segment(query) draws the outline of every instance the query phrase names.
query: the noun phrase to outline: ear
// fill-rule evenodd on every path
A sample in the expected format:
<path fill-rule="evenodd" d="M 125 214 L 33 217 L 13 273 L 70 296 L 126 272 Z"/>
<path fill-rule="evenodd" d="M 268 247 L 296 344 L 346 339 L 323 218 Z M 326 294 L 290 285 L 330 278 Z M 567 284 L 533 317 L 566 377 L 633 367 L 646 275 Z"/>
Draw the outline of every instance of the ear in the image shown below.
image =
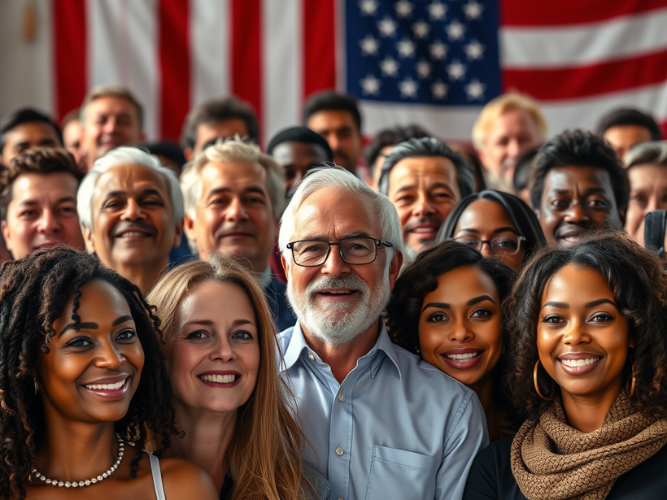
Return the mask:
<path fill-rule="evenodd" d="M 394 290 L 393 289 L 396 280 L 400 272 L 403 260 L 403 256 L 402 253 L 397 251 L 392 259 L 389 269 L 389 277 L 390 289 Z"/>
<path fill-rule="evenodd" d="M 183 231 L 183 227 L 184 223 L 180 222 L 176 227 L 174 238 L 172 246 L 174 248 L 178 248 L 180 245 L 182 239 Z"/>
<path fill-rule="evenodd" d="M 629 348 L 635 348 L 635 342 L 634 338 L 630 337 L 629 340 L 628 344 Z"/>
<path fill-rule="evenodd" d="M 286 277 L 289 279 L 289 264 L 287 259 L 285 258 L 284 254 L 281 253 L 281 264 L 282 266 Z"/>
<path fill-rule="evenodd" d="M 190 148 L 185 148 L 183 151 L 184 156 L 187 162 L 188 160 L 188 162 L 192 159 L 193 155 L 193 150 Z"/>
<path fill-rule="evenodd" d="M 85 225 L 81 225 L 86 251 L 90 254 L 95 253 L 94 240 L 94 236 L 91 230 L 86 227 Z"/>
<path fill-rule="evenodd" d="M 2 220 L 0 228 L 1 226 L 2 233 L 5 243 L 5 245 L 7 249 L 11 254 L 11 240 L 9 231 L 5 220 Z"/>
<path fill-rule="evenodd" d="M 184 214 L 183 229 L 185 232 L 187 238 L 192 241 L 196 241 L 195 225 L 195 221 L 186 214 Z"/>

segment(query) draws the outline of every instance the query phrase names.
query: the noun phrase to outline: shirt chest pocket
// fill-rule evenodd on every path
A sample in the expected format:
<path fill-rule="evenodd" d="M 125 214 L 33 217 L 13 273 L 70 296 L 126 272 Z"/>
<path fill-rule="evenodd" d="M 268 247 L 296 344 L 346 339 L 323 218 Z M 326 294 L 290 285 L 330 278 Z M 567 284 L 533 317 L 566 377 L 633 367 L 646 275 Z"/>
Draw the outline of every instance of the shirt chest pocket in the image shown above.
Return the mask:
<path fill-rule="evenodd" d="M 375 445 L 370 469 L 366 500 L 385 500 L 394 498 L 404 500 L 418 500 L 433 499 L 435 494 L 435 483 L 436 473 L 440 463 L 440 459 L 412 452 Z"/>

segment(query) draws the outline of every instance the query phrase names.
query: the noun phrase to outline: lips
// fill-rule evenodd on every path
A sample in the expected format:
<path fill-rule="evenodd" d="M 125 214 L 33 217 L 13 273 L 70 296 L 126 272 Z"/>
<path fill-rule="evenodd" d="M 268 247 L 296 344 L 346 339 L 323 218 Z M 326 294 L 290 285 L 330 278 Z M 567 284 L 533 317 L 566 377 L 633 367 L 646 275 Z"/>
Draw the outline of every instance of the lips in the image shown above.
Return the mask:
<path fill-rule="evenodd" d="M 477 365 L 481 360 L 485 351 L 484 349 L 466 348 L 458 348 L 456 349 L 452 349 L 442 354 L 441 355 L 442 359 L 450 366 L 457 369 L 468 369 Z"/>
<path fill-rule="evenodd" d="M 154 226 L 137 222 L 128 222 L 122 221 L 116 225 L 112 234 L 114 238 L 126 239 L 129 240 L 147 238 L 153 237 L 158 233 Z"/>
<path fill-rule="evenodd" d="M 226 388 L 235 386 L 240 382 L 241 374 L 235 371 L 210 371 L 197 375 L 197 378 L 202 381 L 206 385 L 212 387 L 217 387 Z"/>
<path fill-rule="evenodd" d="M 591 353 L 567 353 L 558 357 L 558 361 L 563 370 L 570 375 L 582 375 L 590 372 L 596 368 L 603 356 Z"/>
<path fill-rule="evenodd" d="M 258 234 L 256 229 L 247 225 L 240 226 L 233 226 L 223 227 L 218 230 L 215 234 L 215 238 L 218 239 L 228 238 L 232 239 L 237 238 L 256 238 Z"/>
<path fill-rule="evenodd" d="M 97 379 L 81 385 L 89 392 L 100 397 L 112 399 L 122 397 L 127 393 L 131 376 L 127 375 L 120 376 Z"/>

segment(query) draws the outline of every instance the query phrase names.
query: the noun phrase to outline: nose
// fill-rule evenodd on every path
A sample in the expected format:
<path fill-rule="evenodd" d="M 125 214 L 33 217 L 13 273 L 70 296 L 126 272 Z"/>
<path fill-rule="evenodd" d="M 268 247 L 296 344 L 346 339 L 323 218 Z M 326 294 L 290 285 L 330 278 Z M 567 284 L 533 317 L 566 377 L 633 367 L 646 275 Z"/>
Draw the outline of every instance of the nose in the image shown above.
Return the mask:
<path fill-rule="evenodd" d="M 212 349 L 209 354 L 209 358 L 213 361 L 217 360 L 227 362 L 234 360 L 236 357 L 235 352 L 229 340 L 226 336 L 222 335 L 217 337 L 216 341 Z"/>
<path fill-rule="evenodd" d="M 459 318 L 453 322 L 452 328 L 449 334 L 450 341 L 461 342 L 468 342 L 474 338 L 474 333 L 468 328 L 468 324 L 463 318 Z"/>
<path fill-rule="evenodd" d="M 491 258 L 495 256 L 495 255 L 492 250 L 491 243 L 488 241 L 483 241 L 481 247 L 480 252 L 483 256 L 487 258 Z"/>
<path fill-rule="evenodd" d="M 225 213 L 227 219 L 234 221 L 244 220 L 248 219 L 248 215 L 242 202 L 240 199 L 235 197 L 230 202 Z"/>
<path fill-rule="evenodd" d="M 96 359 L 96 366 L 107 368 L 113 370 L 118 369 L 125 361 L 125 357 L 119 349 L 111 341 L 105 342 L 100 347 L 99 353 Z"/>
<path fill-rule="evenodd" d="M 106 119 L 102 128 L 103 129 L 103 133 L 108 134 L 112 134 L 117 128 L 117 121 L 115 117 L 111 116 Z"/>
<path fill-rule="evenodd" d="M 423 217 L 431 215 L 436 212 L 428 197 L 425 193 L 420 193 L 413 210 L 413 215 L 419 217 Z"/>
<path fill-rule="evenodd" d="M 584 206 L 578 201 L 573 201 L 565 212 L 564 214 L 565 216 L 564 218 L 566 222 L 574 223 L 578 223 L 590 220 L 588 213 Z"/>
<path fill-rule="evenodd" d="M 51 233 L 59 231 L 61 227 L 57 217 L 50 209 L 46 209 L 42 211 L 42 215 L 39 220 L 38 226 L 38 230 L 43 233 Z"/>
<path fill-rule="evenodd" d="M 588 334 L 584 331 L 584 327 L 582 323 L 575 319 L 569 321 L 567 325 L 563 331 L 562 338 L 562 342 L 566 345 L 574 345 L 585 344 L 589 342 L 590 338 Z"/>
<path fill-rule="evenodd" d="M 135 220 L 143 217 L 146 214 L 144 214 L 140 204 L 135 200 L 130 198 L 127 202 L 122 214 L 122 218 L 125 220 Z"/>
<path fill-rule="evenodd" d="M 520 144 L 518 140 L 514 139 L 508 143 L 507 148 L 507 156 L 511 158 L 516 158 L 519 154 L 521 150 Z"/>
<path fill-rule="evenodd" d="M 337 245 L 331 247 L 329 255 L 321 268 L 321 273 L 333 276 L 337 276 L 349 274 L 350 268 L 348 264 L 344 262 L 340 253 L 340 247 Z"/>
<path fill-rule="evenodd" d="M 338 150 L 339 146 L 339 140 L 337 134 L 333 133 L 329 133 L 325 135 L 325 138 L 329 144 L 330 147 L 334 152 Z"/>

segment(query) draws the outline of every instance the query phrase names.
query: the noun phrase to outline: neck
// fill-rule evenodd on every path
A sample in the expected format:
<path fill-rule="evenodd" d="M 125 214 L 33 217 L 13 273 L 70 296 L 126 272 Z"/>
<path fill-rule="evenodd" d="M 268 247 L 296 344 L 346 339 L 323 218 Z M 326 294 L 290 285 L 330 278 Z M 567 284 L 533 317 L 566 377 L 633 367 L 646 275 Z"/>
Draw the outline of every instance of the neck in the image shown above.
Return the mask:
<path fill-rule="evenodd" d="M 206 411 L 186 406 L 174 398 L 174 403 L 177 429 L 182 436 L 172 439 L 171 456 L 178 458 L 185 458 L 203 467 L 212 477 L 219 491 L 221 490 L 227 470 L 224 461 L 226 451 L 230 443 L 235 427 L 237 416 L 236 411 L 223 414 Z"/>
<path fill-rule="evenodd" d="M 501 423 L 502 416 L 499 412 L 500 408 L 498 408 L 493 398 L 493 382 L 494 370 L 492 370 L 479 380 L 469 386 L 477 395 L 482 405 L 485 414 L 490 437 L 492 440 L 498 438 L 501 430 L 498 424 Z"/>
<path fill-rule="evenodd" d="M 622 389 L 622 384 L 619 377 L 618 383 L 608 388 L 603 392 L 599 394 L 583 396 L 571 394 L 561 390 L 563 406 L 566 418 L 569 425 L 583 433 L 589 433 L 601 429 L 607 414 Z"/>
<path fill-rule="evenodd" d="M 331 369 L 332 373 L 338 382 L 341 383 L 350 371 L 355 368 L 358 359 L 368 353 L 376 343 L 379 335 L 379 320 L 371 325 L 366 331 L 355 337 L 353 341 L 343 345 L 337 345 L 329 344 L 306 331 L 302 324 L 301 326 L 306 342 Z"/>
<path fill-rule="evenodd" d="M 157 281 L 161 273 L 168 265 L 168 256 L 156 263 L 121 264 L 117 264 L 113 266 L 108 266 L 133 283 L 139 287 L 142 293 L 146 294 L 150 291 Z"/>

